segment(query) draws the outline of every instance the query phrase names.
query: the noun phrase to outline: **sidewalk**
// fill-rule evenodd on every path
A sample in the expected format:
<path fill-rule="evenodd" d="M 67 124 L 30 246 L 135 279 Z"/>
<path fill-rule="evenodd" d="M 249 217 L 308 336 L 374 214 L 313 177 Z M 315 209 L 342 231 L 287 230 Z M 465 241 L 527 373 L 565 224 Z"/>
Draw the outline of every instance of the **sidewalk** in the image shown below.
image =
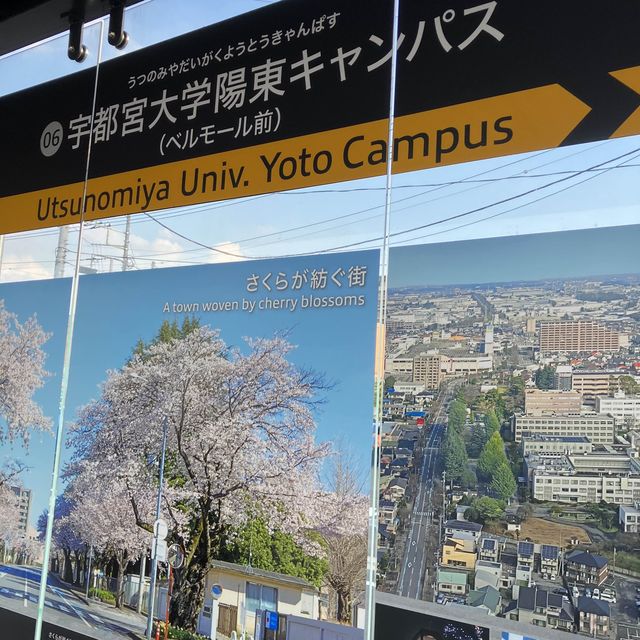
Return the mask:
<path fill-rule="evenodd" d="M 56 576 L 57 580 L 69 590 L 76 597 L 95 612 L 99 616 L 110 620 L 131 630 L 129 636 L 134 640 L 144 640 L 147 621 L 146 616 L 126 607 L 119 609 L 112 605 L 104 603 L 100 600 L 91 598 L 87 599 L 84 590 L 75 585 L 65 582 Z"/>

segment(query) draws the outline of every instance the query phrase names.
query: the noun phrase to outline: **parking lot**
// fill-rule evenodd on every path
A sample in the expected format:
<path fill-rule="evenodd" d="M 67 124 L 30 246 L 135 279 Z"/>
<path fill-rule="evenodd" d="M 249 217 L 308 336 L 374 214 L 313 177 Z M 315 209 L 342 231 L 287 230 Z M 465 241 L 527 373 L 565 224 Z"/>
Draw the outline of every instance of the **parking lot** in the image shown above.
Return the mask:
<path fill-rule="evenodd" d="M 613 580 L 617 594 L 617 603 L 612 606 L 612 619 L 616 622 L 618 627 L 616 637 L 621 640 L 640 639 L 640 621 L 639 610 L 636 604 L 636 599 L 640 600 L 640 594 L 637 590 L 640 586 L 640 581 L 620 576 L 616 576 Z"/>

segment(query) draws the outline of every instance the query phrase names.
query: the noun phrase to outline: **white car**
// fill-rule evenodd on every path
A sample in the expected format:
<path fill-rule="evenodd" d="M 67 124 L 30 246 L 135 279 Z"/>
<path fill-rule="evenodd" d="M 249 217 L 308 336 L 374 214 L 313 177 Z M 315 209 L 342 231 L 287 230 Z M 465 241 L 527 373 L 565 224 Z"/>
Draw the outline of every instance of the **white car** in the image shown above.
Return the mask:
<path fill-rule="evenodd" d="M 573 586 L 572 589 L 572 595 L 574 599 L 577 599 L 580 595 L 579 588 L 578 590 L 577 586 Z"/>
<path fill-rule="evenodd" d="M 603 593 L 600 597 L 600 599 L 609 603 L 615 604 L 617 602 L 616 598 L 613 594 L 607 593 Z"/>
<path fill-rule="evenodd" d="M 593 592 L 592 597 L 595 599 L 599 599 L 600 597 L 600 591 L 597 587 L 593 589 Z"/>

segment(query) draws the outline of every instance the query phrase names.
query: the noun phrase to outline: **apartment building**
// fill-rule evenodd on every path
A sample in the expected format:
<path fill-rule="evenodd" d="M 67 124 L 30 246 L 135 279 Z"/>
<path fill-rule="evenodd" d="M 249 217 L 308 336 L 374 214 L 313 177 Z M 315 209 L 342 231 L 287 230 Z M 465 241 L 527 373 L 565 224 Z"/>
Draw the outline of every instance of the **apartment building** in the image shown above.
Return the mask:
<path fill-rule="evenodd" d="M 609 571 L 608 566 L 608 560 L 602 556 L 577 549 L 566 554 L 565 559 L 565 576 L 567 581 L 589 586 L 599 586 L 607 579 Z"/>
<path fill-rule="evenodd" d="M 525 412 L 527 415 L 564 414 L 568 414 L 581 413 L 582 397 L 580 393 L 576 391 L 550 390 L 528 389 L 525 392 Z"/>
<path fill-rule="evenodd" d="M 571 503 L 597 503 L 604 501 L 613 504 L 632 506 L 640 500 L 640 461 L 624 454 L 595 452 L 591 454 L 569 455 L 559 458 L 555 457 L 550 460 L 545 460 L 541 457 L 535 462 L 530 459 L 527 461 L 533 499 Z"/>
<path fill-rule="evenodd" d="M 437 389 L 444 378 L 443 365 L 443 356 L 439 355 L 421 355 L 414 358 L 413 361 L 412 382 L 424 384 L 426 389 Z"/>
<path fill-rule="evenodd" d="M 539 323 L 539 345 L 541 353 L 566 352 L 577 353 L 599 351 L 618 351 L 625 341 L 620 333 L 609 329 L 606 325 L 594 321 L 584 320 L 575 321 L 543 321 Z"/>
<path fill-rule="evenodd" d="M 18 486 L 11 486 L 10 489 L 14 493 L 16 500 L 16 508 L 18 515 L 18 525 L 21 532 L 25 534 L 27 533 L 31 501 L 32 495 L 31 490 Z"/>
<path fill-rule="evenodd" d="M 572 373 L 572 390 L 581 394 L 583 405 L 595 408 L 596 397 L 601 396 L 613 396 L 615 392 L 619 390 L 619 379 L 621 375 L 619 371 L 599 370 L 576 370 L 574 369 Z"/>
<path fill-rule="evenodd" d="M 598 444 L 613 444 L 615 435 L 615 422 L 613 417 L 596 413 L 583 413 L 581 414 L 560 414 L 537 416 L 532 416 L 524 414 L 515 414 L 512 419 L 512 428 L 516 442 L 521 442 L 523 438 L 535 434 L 554 436 L 583 436 L 593 443 Z"/>

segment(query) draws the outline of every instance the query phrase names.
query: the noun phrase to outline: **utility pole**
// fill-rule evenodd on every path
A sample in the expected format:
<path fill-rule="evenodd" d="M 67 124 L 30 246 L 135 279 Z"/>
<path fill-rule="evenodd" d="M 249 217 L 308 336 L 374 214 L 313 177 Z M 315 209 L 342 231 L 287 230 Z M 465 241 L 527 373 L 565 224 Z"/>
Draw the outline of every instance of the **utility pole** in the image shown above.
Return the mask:
<path fill-rule="evenodd" d="M 90 588 L 91 568 L 93 557 L 93 546 L 91 545 L 90 547 L 88 560 L 87 564 L 86 575 L 86 583 L 85 596 L 88 601 Z"/>
<path fill-rule="evenodd" d="M 123 246 L 123 250 L 122 271 L 127 271 L 129 264 L 129 252 L 130 236 L 131 220 L 131 216 L 127 214 L 126 219 L 125 234 Z"/>
<path fill-rule="evenodd" d="M 136 609 L 138 614 L 142 614 L 143 599 L 145 579 L 146 569 L 146 550 L 141 557 L 141 561 L 138 594 L 138 600 Z"/>
<path fill-rule="evenodd" d="M 151 640 L 155 603 L 155 594 L 157 578 L 158 559 L 157 558 L 157 543 L 160 536 L 156 533 L 155 537 L 156 543 L 153 554 L 150 582 L 149 602 L 146 635 L 147 640 Z M 163 489 L 165 460 L 168 430 L 168 420 L 166 414 L 163 420 L 163 435 L 159 474 L 159 484 L 157 496 L 156 511 L 156 522 L 161 518 L 161 506 Z"/>
<path fill-rule="evenodd" d="M 59 228 L 58 241 L 55 257 L 54 278 L 59 278 L 64 277 L 65 264 L 67 255 L 67 246 L 69 234 L 69 229 L 68 225 L 64 225 Z"/>

